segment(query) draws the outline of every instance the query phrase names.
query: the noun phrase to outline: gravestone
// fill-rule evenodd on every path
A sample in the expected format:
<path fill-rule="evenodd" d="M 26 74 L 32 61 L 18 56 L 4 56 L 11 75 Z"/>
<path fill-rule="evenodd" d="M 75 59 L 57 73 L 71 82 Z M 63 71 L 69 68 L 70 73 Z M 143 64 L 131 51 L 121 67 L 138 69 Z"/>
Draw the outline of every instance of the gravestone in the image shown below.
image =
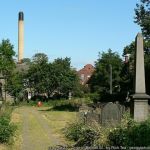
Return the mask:
<path fill-rule="evenodd" d="M 119 123 L 121 119 L 121 113 L 120 109 L 117 104 L 115 104 L 111 102 L 107 103 L 102 109 L 101 116 L 101 121 L 102 125 L 107 126 L 111 126 L 115 125 Z"/>
<path fill-rule="evenodd" d="M 96 123 L 94 122 L 100 123 L 100 114 L 93 112 L 88 112 L 86 116 L 86 123 L 89 124 Z"/>
<path fill-rule="evenodd" d="M 86 104 L 81 104 L 83 105 L 79 107 L 79 111 L 78 116 L 79 120 L 80 120 L 86 123 L 87 121 L 87 115 L 92 112 L 93 112 L 93 109 L 92 108 L 87 106 Z"/>
<path fill-rule="evenodd" d="M 131 114 L 132 114 L 135 121 L 140 122 L 146 120 L 148 117 L 148 100 L 150 97 L 150 96 L 146 94 L 145 83 L 145 78 L 144 61 L 144 54 L 143 41 L 143 37 L 141 33 L 138 33 L 137 37 L 136 38 L 136 45 L 135 62 L 135 93 L 136 94 L 132 95 L 133 101 L 132 100 Z"/>
<path fill-rule="evenodd" d="M 93 110 L 94 109 L 90 107 L 85 104 L 82 104 L 79 108 L 79 112 L 92 112 Z"/>
<path fill-rule="evenodd" d="M 125 106 L 120 104 L 119 103 L 118 101 L 117 103 L 115 103 L 118 107 L 120 111 L 121 117 L 123 115 L 126 110 Z"/>

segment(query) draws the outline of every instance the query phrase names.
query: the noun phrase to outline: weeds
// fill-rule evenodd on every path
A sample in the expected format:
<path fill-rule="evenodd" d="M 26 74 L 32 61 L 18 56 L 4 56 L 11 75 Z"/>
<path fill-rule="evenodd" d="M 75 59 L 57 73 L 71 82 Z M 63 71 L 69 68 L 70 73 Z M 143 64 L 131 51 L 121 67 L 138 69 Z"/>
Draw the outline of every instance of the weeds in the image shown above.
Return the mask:
<path fill-rule="evenodd" d="M 75 142 L 75 146 L 99 146 L 103 147 L 112 146 L 118 146 L 116 147 L 122 146 L 126 147 L 137 146 L 150 146 L 150 118 L 147 120 L 143 122 L 139 123 L 137 123 L 131 118 L 130 117 L 129 113 L 125 113 L 127 114 L 124 114 L 123 118 L 120 124 L 115 127 L 109 128 L 111 127 L 106 127 L 102 126 L 96 122 L 92 124 L 85 124 L 81 122 L 76 122 L 71 124 L 66 127 L 65 134 L 67 138 L 74 141 Z"/>
<path fill-rule="evenodd" d="M 5 105 L 3 111 L 1 111 L 0 118 L 0 143 L 9 143 L 10 140 L 13 136 L 15 132 L 17 127 L 12 122 L 11 124 L 11 119 L 12 107 L 11 107 L 7 105 Z"/>

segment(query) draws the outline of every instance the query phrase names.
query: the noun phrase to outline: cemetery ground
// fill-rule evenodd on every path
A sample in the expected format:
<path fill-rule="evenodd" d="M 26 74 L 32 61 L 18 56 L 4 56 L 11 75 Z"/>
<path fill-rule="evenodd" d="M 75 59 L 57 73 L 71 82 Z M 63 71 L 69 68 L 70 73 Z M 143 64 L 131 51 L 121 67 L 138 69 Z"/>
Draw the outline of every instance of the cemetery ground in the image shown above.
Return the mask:
<path fill-rule="evenodd" d="M 131 147 L 137 146 L 139 147 L 144 146 L 149 149 L 150 143 L 150 118 L 142 123 L 135 122 L 130 116 L 128 111 L 124 113 L 121 120 L 118 125 L 115 125 L 117 118 L 114 118 L 114 113 L 116 117 L 116 106 L 120 105 L 110 102 L 103 105 L 102 103 L 102 109 L 98 106 L 98 110 L 97 109 L 93 110 L 87 104 L 93 105 L 90 100 L 85 99 L 81 101 L 81 99 L 76 100 L 61 100 L 44 103 L 41 107 L 37 107 L 37 102 L 23 103 L 19 105 L 14 107 L 11 117 L 11 121 L 17 125 L 17 129 L 14 136 L 9 144 L 0 145 L 0 150 L 48 150 L 48 148 L 58 145 L 65 146 L 71 146 L 82 147 L 89 146 L 87 147 L 96 146 L 102 146 L 102 148 L 116 146 L 119 150 L 121 145 L 126 148 Z M 97 113 L 100 113 L 102 123 L 97 122 Z M 83 112 L 89 110 L 86 116 Z M 104 120 L 104 123 L 108 122 L 106 125 L 102 125 Z M 97 111 L 101 109 L 102 111 Z M 109 126 L 112 124 L 114 126 Z"/>
<path fill-rule="evenodd" d="M 50 111 L 50 107 L 41 107 L 26 105 L 22 106 L 19 106 L 14 109 L 12 113 L 12 122 L 16 124 L 17 126 L 17 130 L 14 137 L 13 142 L 7 145 L 0 145 L 0 149 L 3 150 L 31 150 L 46 150 L 51 146 L 61 145 L 65 145 L 70 143 L 65 137 L 63 133 L 64 129 L 69 122 L 71 122 L 76 119 L 76 112 L 62 111 Z"/>

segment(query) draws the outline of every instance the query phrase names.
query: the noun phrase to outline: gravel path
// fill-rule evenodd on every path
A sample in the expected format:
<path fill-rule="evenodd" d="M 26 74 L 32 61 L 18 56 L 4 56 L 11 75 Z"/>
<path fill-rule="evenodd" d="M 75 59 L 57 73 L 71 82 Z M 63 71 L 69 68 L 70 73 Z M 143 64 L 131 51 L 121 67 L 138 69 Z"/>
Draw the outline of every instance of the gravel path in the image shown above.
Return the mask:
<path fill-rule="evenodd" d="M 22 108 L 18 108 L 18 113 L 21 115 L 22 119 L 22 145 L 20 149 L 21 150 L 49 150 L 47 149 L 51 146 L 61 145 L 63 144 L 62 142 L 58 137 L 54 136 L 54 133 L 52 133 L 52 129 L 49 127 L 48 122 L 44 117 L 45 116 L 41 113 L 43 112 L 38 111 L 38 108 L 30 107 L 20 107 Z"/>

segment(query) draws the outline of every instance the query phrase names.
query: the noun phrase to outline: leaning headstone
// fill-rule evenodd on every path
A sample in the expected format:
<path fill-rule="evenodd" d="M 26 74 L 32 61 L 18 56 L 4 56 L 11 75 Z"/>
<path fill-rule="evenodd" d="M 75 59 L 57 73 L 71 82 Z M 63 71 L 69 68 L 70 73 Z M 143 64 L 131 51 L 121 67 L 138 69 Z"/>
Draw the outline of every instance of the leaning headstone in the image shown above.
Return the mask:
<path fill-rule="evenodd" d="M 135 62 L 135 93 L 136 94 L 132 95 L 133 101 L 131 110 L 132 110 L 131 112 L 133 116 L 135 121 L 140 122 L 146 120 L 148 117 L 148 100 L 150 97 L 146 94 L 145 85 L 145 78 L 144 61 L 144 54 L 143 41 L 143 37 L 141 33 L 138 33 L 137 37 L 136 38 L 136 45 Z"/>
<path fill-rule="evenodd" d="M 118 105 L 111 102 L 107 103 L 102 109 L 101 120 L 102 125 L 107 126 L 111 126 L 115 125 L 119 123 L 121 119 L 121 113 L 119 108 Z"/>

